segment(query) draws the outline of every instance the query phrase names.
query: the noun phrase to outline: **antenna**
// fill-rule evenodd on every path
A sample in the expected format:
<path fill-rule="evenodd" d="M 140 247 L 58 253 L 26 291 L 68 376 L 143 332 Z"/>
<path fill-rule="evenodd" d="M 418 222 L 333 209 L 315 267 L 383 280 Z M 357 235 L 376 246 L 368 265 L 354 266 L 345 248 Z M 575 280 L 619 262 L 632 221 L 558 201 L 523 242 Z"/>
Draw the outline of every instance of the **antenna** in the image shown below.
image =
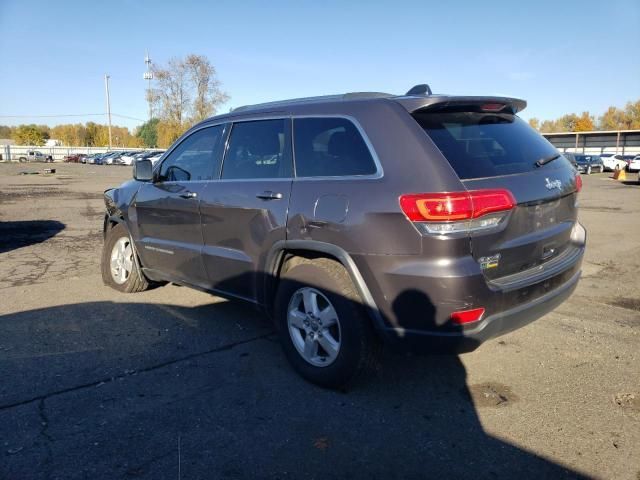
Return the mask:
<path fill-rule="evenodd" d="M 146 70 L 143 74 L 143 79 L 148 81 L 147 94 L 147 100 L 149 104 L 149 120 L 153 119 L 152 118 L 152 97 L 151 82 L 153 78 L 153 72 L 151 68 L 152 62 L 150 58 L 147 50 L 145 54 L 144 62 L 146 66 Z"/>

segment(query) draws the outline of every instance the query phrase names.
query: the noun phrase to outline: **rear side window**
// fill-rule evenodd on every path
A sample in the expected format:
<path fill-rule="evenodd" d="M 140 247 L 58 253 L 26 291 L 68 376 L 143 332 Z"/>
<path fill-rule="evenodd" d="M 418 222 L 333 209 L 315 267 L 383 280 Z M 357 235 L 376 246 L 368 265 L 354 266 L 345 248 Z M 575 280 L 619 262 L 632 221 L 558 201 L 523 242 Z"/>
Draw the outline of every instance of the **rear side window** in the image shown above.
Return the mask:
<path fill-rule="evenodd" d="M 557 150 L 551 144 L 517 116 L 508 114 L 491 114 L 471 112 L 445 112 L 443 113 L 418 113 L 413 116 L 444 155 L 461 179 L 481 178 L 523 173 L 536 170 L 535 161 L 556 154 Z M 565 160 L 559 158 L 556 162 Z"/>
<path fill-rule="evenodd" d="M 290 150 L 290 137 L 287 133 L 286 125 L 288 121 L 284 119 L 264 120 L 234 123 L 231 133 L 228 149 L 223 163 L 222 178 L 229 179 L 291 178 L 292 166 Z"/>
<path fill-rule="evenodd" d="M 366 175 L 374 174 L 377 169 L 371 153 L 360 133 L 352 122 L 344 118 L 322 118 L 302 118 L 294 120 L 294 146 L 297 177 L 324 177 Z"/>

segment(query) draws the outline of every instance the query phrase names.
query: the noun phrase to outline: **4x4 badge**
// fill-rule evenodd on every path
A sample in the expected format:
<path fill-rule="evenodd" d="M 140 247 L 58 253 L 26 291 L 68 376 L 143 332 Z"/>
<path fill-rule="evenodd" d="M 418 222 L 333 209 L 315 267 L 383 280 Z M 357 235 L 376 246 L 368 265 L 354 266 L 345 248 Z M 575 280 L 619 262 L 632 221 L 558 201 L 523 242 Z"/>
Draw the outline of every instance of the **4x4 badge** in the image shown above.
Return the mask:
<path fill-rule="evenodd" d="M 480 265 L 482 270 L 484 270 L 498 267 L 501 256 L 499 253 L 494 255 L 485 257 L 481 257 L 477 260 Z"/>
<path fill-rule="evenodd" d="M 549 178 L 545 178 L 546 182 L 546 188 L 550 190 L 555 189 L 559 189 L 563 186 L 562 185 L 561 181 L 556 179 L 556 180 L 551 181 Z"/>

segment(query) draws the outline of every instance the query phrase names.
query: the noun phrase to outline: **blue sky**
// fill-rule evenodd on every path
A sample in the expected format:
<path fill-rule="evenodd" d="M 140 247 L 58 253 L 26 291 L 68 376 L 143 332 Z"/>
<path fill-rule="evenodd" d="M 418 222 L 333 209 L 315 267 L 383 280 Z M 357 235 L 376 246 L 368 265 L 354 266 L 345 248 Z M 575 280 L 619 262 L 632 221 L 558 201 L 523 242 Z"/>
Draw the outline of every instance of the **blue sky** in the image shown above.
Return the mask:
<path fill-rule="evenodd" d="M 525 98 L 529 104 L 522 117 L 553 118 L 565 113 L 588 110 L 599 115 L 610 105 L 623 106 L 627 101 L 640 99 L 640 4 L 639 0 L 518 2 L 514 1 L 401 2 L 355 1 L 221 1 L 215 2 L 110 0 L 105 2 L 0 0 L 0 124 L 104 121 L 104 117 L 11 118 L 7 116 L 100 113 L 105 111 L 103 74 L 110 74 L 113 113 L 143 120 L 147 118 L 143 60 L 146 48 L 154 62 L 164 63 L 171 57 L 195 53 L 207 56 L 216 67 L 224 89 L 232 98 L 220 111 L 241 105 L 288 98 L 354 91 L 406 92 L 414 84 L 428 82 L 435 92 L 461 94 L 502 94 Z M 133 127 L 142 122 L 114 116 L 114 124 Z"/>

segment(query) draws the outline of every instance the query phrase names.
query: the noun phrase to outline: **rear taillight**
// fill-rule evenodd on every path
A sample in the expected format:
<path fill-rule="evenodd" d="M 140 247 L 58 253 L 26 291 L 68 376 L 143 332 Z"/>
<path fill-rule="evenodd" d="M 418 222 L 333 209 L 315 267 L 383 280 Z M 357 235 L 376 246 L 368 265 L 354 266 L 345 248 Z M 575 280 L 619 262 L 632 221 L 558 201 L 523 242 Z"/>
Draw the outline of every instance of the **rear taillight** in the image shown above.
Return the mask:
<path fill-rule="evenodd" d="M 508 212 L 517 204 L 510 191 L 503 189 L 493 189 L 458 192 L 440 193 L 408 194 L 400 196 L 400 205 L 407 218 L 415 223 L 418 228 L 429 233 L 449 233 L 490 228 L 497 226 Z"/>
<path fill-rule="evenodd" d="M 576 192 L 580 192 L 582 188 L 582 178 L 580 174 L 577 174 L 575 178 L 575 180 Z"/>
<path fill-rule="evenodd" d="M 476 322 L 481 320 L 485 312 L 485 308 L 477 308 L 475 309 L 453 312 L 450 317 L 452 322 L 459 325 L 471 323 Z"/>

